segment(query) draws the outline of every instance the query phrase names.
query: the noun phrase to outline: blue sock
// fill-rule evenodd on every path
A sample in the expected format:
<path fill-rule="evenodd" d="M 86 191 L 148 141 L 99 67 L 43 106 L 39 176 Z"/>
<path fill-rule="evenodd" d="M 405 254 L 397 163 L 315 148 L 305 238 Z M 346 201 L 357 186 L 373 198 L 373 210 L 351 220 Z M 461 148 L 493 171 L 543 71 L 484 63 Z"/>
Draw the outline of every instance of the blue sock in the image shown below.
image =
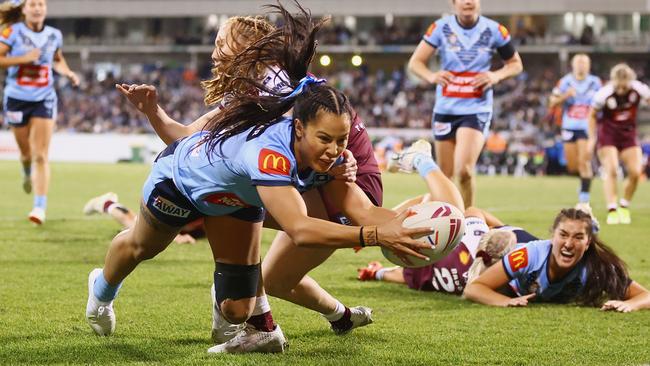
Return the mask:
<path fill-rule="evenodd" d="M 437 171 L 440 169 L 435 162 L 432 157 L 422 154 L 418 154 L 413 160 L 414 166 L 417 170 L 421 177 L 426 177 L 430 172 Z"/>
<path fill-rule="evenodd" d="M 115 286 L 108 284 L 105 279 L 102 271 L 101 275 L 96 278 L 93 288 L 93 292 L 96 298 L 101 301 L 105 302 L 109 302 L 115 299 L 120 288 L 122 283 Z"/>
<path fill-rule="evenodd" d="M 34 208 L 41 208 L 44 210 L 46 209 L 47 203 L 47 196 L 43 195 L 35 195 L 34 198 Z"/>
<path fill-rule="evenodd" d="M 588 192 L 580 192 L 579 195 L 579 202 L 582 203 L 589 203 L 590 199 L 590 193 Z"/>

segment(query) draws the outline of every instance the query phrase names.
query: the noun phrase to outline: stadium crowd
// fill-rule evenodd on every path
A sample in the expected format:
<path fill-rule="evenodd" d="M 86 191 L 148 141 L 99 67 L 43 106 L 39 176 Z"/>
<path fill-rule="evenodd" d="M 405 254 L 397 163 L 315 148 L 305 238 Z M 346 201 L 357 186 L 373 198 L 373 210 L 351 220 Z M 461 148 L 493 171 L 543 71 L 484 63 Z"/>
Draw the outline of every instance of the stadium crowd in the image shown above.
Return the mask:
<path fill-rule="evenodd" d="M 118 78 L 109 73 L 100 82 L 93 73 L 85 74 L 80 88 L 72 88 L 62 81 L 59 86 L 60 96 L 57 124 L 58 131 L 77 133 L 152 133 L 150 125 L 141 113 L 127 105 L 127 101 L 114 88 L 115 82 L 144 83 L 156 85 L 159 91 L 159 100 L 175 120 L 188 123 L 207 111 L 203 101 L 203 92 L 197 80 L 207 77 L 207 69 L 199 73 L 183 68 L 169 68 L 152 65 L 142 65 L 128 70 Z M 505 81 L 495 88 L 495 116 L 485 150 L 478 165 L 479 172 L 483 174 L 563 174 L 565 164 L 558 132 L 557 115 L 547 107 L 549 93 L 559 76 L 554 70 L 549 69 L 533 75 L 525 73 L 516 78 Z M 331 83 L 345 92 L 368 127 L 429 129 L 431 122 L 431 111 L 435 98 L 435 89 L 420 84 L 410 78 L 402 71 L 367 73 L 363 67 L 325 75 Z M 650 153 L 650 138 L 643 138 L 644 152 Z"/>

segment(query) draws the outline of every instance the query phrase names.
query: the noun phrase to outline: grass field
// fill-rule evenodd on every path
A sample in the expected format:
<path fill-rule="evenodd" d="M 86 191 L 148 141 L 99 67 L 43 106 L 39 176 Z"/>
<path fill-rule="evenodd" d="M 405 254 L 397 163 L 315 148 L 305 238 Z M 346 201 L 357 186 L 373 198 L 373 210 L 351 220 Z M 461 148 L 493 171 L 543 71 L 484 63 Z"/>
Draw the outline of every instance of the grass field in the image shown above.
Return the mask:
<path fill-rule="evenodd" d="M 347 305 L 367 305 L 374 309 L 375 323 L 343 337 L 334 336 L 321 316 L 283 301 L 271 298 L 275 319 L 280 323 L 290 343 L 289 351 L 280 355 L 237 355 L 209 356 L 211 315 L 209 290 L 213 269 L 209 248 L 204 241 L 193 245 L 172 245 L 158 257 L 141 265 L 127 280 L 115 304 L 118 322 L 116 334 L 108 338 L 95 337 L 84 320 L 87 272 L 102 265 L 106 248 L 119 226 L 106 217 L 84 217 L 80 211 L 87 198 L 109 190 L 119 193 L 122 202 L 135 208 L 149 167 L 141 165 L 104 165 L 54 164 L 47 224 L 34 228 L 25 218 L 32 200 L 20 190 L 19 163 L 0 161 L 0 364 L 217 364 L 384 365 L 397 364 L 420 365 L 637 365 L 650 363 L 650 311 L 627 314 L 605 313 L 593 308 L 533 304 L 527 308 L 497 309 L 470 303 L 453 296 L 431 293 L 419 293 L 402 286 L 379 283 L 361 283 L 355 280 L 356 268 L 382 256 L 376 247 L 354 254 L 352 250 L 341 250 L 311 275 Z M 545 236 L 557 209 L 575 203 L 577 180 L 568 178 L 479 178 L 478 203 L 511 224 L 523 226 L 539 236 Z M 634 201 L 632 226 L 603 227 L 602 235 L 628 263 L 633 278 L 648 287 L 650 283 L 650 183 L 642 183 Z M 423 192 L 424 186 L 417 175 L 388 175 L 384 176 L 386 206 Z M 593 205 L 600 220 L 604 221 L 601 183 L 594 183 Z M 264 244 L 266 248 L 274 232 L 265 233 Z"/>

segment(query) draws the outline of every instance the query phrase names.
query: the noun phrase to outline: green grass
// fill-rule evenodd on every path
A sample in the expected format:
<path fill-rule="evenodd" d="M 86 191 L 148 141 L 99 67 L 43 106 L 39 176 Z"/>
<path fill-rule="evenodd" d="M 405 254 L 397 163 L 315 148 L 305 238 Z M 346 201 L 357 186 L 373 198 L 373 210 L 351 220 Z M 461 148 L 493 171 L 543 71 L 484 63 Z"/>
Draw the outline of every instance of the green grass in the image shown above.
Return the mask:
<path fill-rule="evenodd" d="M 650 311 L 627 314 L 606 313 L 590 308 L 533 304 L 527 308 L 499 309 L 472 304 L 450 295 L 416 292 L 402 286 L 379 283 L 361 283 L 355 280 L 356 268 L 382 256 L 376 247 L 357 253 L 342 249 L 311 275 L 347 305 L 363 304 L 374 308 L 375 323 L 343 337 L 334 336 L 321 316 L 278 299 L 271 299 L 275 318 L 281 325 L 290 343 L 289 351 L 280 355 L 241 355 L 207 356 L 211 319 L 209 290 L 213 268 L 209 249 L 204 240 L 193 246 L 173 245 L 155 259 L 142 264 L 125 283 L 116 304 L 118 323 L 116 335 L 108 338 L 95 337 L 84 320 L 87 273 L 102 264 L 107 246 L 119 227 L 106 217 L 84 217 L 80 211 L 87 198 L 111 189 L 118 193 L 125 204 L 135 208 L 149 167 L 140 165 L 104 165 L 54 164 L 47 224 L 37 229 L 25 220 L 32 199 L 21 192 L 18 162 L 0 162 L 0 364 L 225 364 L 376 365 L 399 364 L 422 365 L 562 365 L 637 365 L 650 363 Z M 577 180 L 569 178 L 479 178 L 478 205 L 491 209 L 507 223 L 526 227 L 533 233 L 544 237 L 557 209 L 575 203 Z M 634 222 L 632 226 L 604 227 L 602 235 L 628 263 L 634 279 L 650 287 L 650 191 L 648 183 L 642 183 L 634 202 Z M 423 192 L 424 186 L 417 175 L 385 175 L 386 206 Z M 594 182 L 593 203 L 600 220 L 604 221 L 601 182 Z M 268 246 L 273 232 L 265 232 L 264 247 Z"/>

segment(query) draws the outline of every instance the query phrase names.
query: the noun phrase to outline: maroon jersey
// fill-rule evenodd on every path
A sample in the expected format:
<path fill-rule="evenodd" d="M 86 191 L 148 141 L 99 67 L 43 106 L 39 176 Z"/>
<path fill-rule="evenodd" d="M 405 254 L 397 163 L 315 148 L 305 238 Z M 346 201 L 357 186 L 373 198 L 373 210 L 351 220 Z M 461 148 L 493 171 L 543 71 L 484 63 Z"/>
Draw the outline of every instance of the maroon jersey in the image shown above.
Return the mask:
<path fill-rule="evenodd" d="M 368 173 L 380 174 L 378 164 L 375 158 L 373 146 L 367 133 L 363 122 L 357 114 L 353 111 L 354 116 L 349 136 L 347 149 L 351 151 L 357 161 L 358 168 L 357 175 L 370 174 Z"/>
<path fill-rule="evenodd" d="M 638 107 L 641 101 L 650 98 L 650 88 L 646 85 L 636 80 L 631 82 L 631 88 L 627 93 L 620 95 L 616 93 L 612 84 L 610 83 L 601 88 L 594 96 L 592 106 L 595 110 L 600 111 L 598 119 L 598 143 L 599 147 L 608 146 L 614 146 L 621 150 L 629 147 L 638 145 L 636 128 L 637 124 L 637 115 Z"/>

